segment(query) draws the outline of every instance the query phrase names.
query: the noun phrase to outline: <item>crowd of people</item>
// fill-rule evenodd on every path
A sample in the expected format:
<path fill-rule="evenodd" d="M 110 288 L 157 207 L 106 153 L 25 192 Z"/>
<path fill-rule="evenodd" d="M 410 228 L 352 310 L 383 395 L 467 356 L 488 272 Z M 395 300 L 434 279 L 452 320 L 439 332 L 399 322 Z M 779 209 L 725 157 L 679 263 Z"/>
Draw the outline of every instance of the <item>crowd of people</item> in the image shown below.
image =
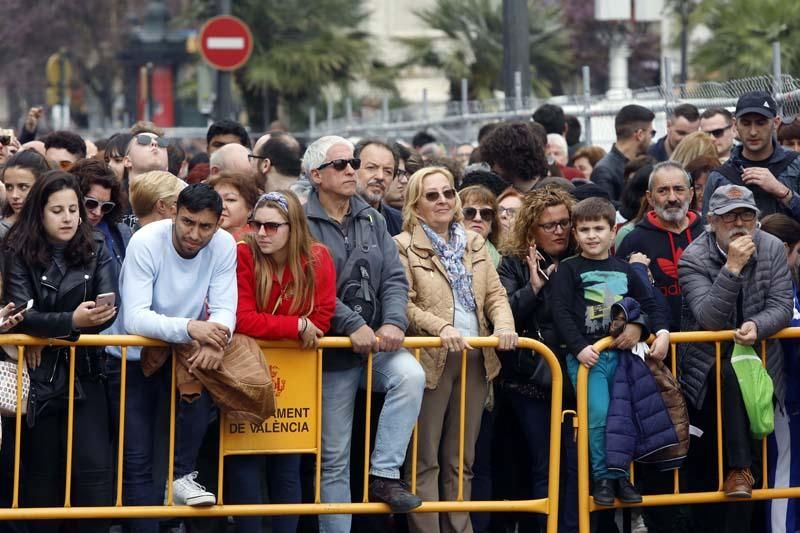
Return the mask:
<path fill-rule="evenodd" d="M 379 415 L 373 420 L 367 498 L 390 505 L 392 517 L 337 515 L 232 518 L 238 532 L 353 531 L 471 532 L 544 531 L 547 517 L 499 513 L 410 513 L 425 501 L 456 500 L 463 472 L 463 498 L 470 500 L 532 499 L 547 497 L 552 372 L 539 356 L 517 346 L 520 336 L 540 340 L 555 352 L 565 379 L 563 406 L 574 409 L 576 376 L 581 364 L 589 369 L 589 424 L 592 495 L 600 506 L 642 502 L 642 494 L 672 493 L 673 469 L 680 468 L 681 491 L 722 491 L 736 503 L 644 508 L 637 532 L 794 531 L 800 512 L 793 499 L 760 504 L 750 500 L 754 486 L 796 486 L 800 480 L 800 369 L 795 342 L 767 338 L 800 320 L 797 292 L 800 240 L 800 122 L 783 123 L 771 94 L 753 91 L 740 97 L 734 111 L 680 104 L 669 112 L 666 134 L 655 142 L 654 113 L 638 104 L 624 105 L 615 116 L 616 141 L 609 151 L 580 143 L 580 123 L 550 103 L 534 111 L 531 121 L 486 124 L 473 143 L 446 149 L 425 131 L 407 142 L 370 138 L 354 140 L 332 135 L 304 142 L 277 128 L 253 142 L 242 124 L 223 119 L 208 127 L 206 151 L 191 155 L 153 123 L 138 122 L 127 131 L 92 142 L 71 131 L 45 131 L 34 108 L 15 137 L 0 138 L 2 286 L 1 330 L 71 341 L 90 333 L 142 335 L 171 344 L 189 375 L 214 374 L 244 337 L 295 340 L 304 348 L 316 348 L 323 336 L 349 337 L 352 348 L 323 351 L 321 502 L 349 502 L 357 497 L 361 453 L 352 436 L 364 430 L 362 389 L 368 353 Z M 313 456 L 247 455 L 226 457 L 225 480 L 217 480 L 213 444 L 219 433 L 218 401 L 206 388 L 171 399 L 171 369 L 155 349 L 86 346 L 77 348 L 70 504 L 77 507 L 112 506 L 115 475 L 122 477 L 124 505 L 162 505 L 169 485 L 177 505 L 215 505 L 215 489 L 225 484 L 226 503 L 299 503 L 313 499 Z M 64 503 L 69 349 L 49 346 L 24 352 L 32 387 L 22 430 L 21 507 L 58 507 Z M 763 344 L 774 393 L 774 433 L 768 437 L 768 471 L 762 471 L 762 445 L 755 437 L 731 357 L 734 348 Z M 577 456 L 571 418 L 562 421 L 559 531 L 577 532 Z M 713 343 L 678 345 L 676 382 L 668 369 L 669 332 L 734 330 L 734 340 L 720 346 L 723 471 L 717 473 L 717 364 Z M 33 520 L 6 526 L 16 531 L 156 532 L 164 525 L 153 517 L 124 520 Z M 165 412 L 176 401 L 174 478 L 166 480 Z M 124 469 L 115 470 L 122 364 L 126 366 Z M 0 501 L 9 506 L 13 484 L 13 445 L 0 452 Z M 421 349 L 418 359 L 402 346 L 406 336 L 440 337 L 442 347 Z M 186 519 L 190 531 L 223 531 L 226 520 Z M 593 513 L 597 532 L 616 531 L 613 512 Z M 469 337 L 497 337 L 497 348 L 472 347 Z M 4 442 L 14 442 L 15 418 L 2 418 Z M 610 348 L 597 352 L 595 341 L 612 335 Z M 462 387 L 465 391 L 462 458 L 460 451 Z M 641 461 L 633 484 L 628 473 L 633 460 Z M 416 465 L 409 448 L 417 426 Z"/>

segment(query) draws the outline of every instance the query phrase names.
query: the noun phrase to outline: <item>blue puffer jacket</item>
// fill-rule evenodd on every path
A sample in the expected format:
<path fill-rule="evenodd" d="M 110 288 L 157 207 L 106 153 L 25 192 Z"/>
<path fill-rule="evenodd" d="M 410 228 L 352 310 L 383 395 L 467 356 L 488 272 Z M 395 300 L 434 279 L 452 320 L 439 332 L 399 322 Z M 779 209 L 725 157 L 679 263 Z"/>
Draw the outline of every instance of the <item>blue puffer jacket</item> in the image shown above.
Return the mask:
<path fill-rule="evenodd" d="M 606 435 L 606 462 L 609 470 L 621 470 L 627 472 L 633 460 L 646 461 L 648 455 L 665 448 L 678 445 L 678 437 L 655 380 L 648 367 L 642 359 L 629 351 L 620 352 L 607 418 Z"/>

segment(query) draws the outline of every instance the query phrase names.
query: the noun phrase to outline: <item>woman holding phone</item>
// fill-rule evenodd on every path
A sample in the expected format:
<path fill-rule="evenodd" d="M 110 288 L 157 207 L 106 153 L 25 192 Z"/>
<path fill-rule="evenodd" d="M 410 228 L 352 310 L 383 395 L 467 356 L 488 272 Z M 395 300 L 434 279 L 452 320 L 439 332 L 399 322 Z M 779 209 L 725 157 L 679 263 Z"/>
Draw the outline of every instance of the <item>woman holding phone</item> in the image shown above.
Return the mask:
<path fill-rule="evenodd" d="M 238 303 L 236 332 L 260 339 L 276 340 L 281 339 L 299 340 L 303 348 L 315 348 L 320 338 L 329 328 L 336 304 L 335 267 L 327 247 L 312 239 L 301 204 L 293 193 L 285 190 L 264 194 L 258 198 L 249 225 L 252 230 L 238 245 L 237 256 Z M 248 456 L 232 456 L 227 458 L 226 478 L 234 481 L 229 488 L 232 500 L 238 503 L 263 503 L 261 492 L 262 469 L 266 466 L 270 503 L 299 503 L 301 499 L 300 474 L 300 455 Z M 297 530 L 298 516 L 272 516 L 272 531 L 276 533 L 293 533 Z M 261 531 L 261 517 L 236 517 L 236 532 Z"/>
<path fill-rule="evenodd" d="M 117 294 L 118 290 L 113 260 L 101 235 L 95 235 L 86 220 L 87 216 L 77 178 L 66 172 L 57 170 L 45 173 L 33 185 L 19 220 L 12 228 L 6 239 L 5 300 L 20 306 L 33 299 L 33 305 L 15 331 L 41 337 L 75 340 L 82 334 L 98 333 L 112 324 L 117 307 L 96 304 L 99 295 Z M 25 352 L 30 369 L 31 391 L 23 440 L 22 464 L 25 474 L 22 484 L 22 505 L 26 507 L 59 507 L 64 501 L 69 359 L 69 348 L 45 347 L 40 354 Z M 112 505 L 112 447 L 102 347 L 78 347 L 75 353 L 74 413 L 71 504 L 76 507 Z M 77 520 L 74 529 L 81 532 L 108 532 L 109 520 Z M 35 520 L 26 525 L 30 532 L 58 532 L 61 527 L 61 520 Z"/>

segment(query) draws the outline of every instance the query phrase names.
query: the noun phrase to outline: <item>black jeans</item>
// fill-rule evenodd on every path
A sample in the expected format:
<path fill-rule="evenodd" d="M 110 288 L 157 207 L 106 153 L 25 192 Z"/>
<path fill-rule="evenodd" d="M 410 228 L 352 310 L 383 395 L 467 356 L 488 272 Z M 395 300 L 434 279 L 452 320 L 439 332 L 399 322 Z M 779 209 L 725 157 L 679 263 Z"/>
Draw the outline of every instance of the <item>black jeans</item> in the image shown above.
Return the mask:
<path fill-rule="evenodd" d="M 723 480 L 729 470 L 737 468 L 750 468 L 757 487 L 761 479 L 761 443 L 751 438 L 749 432 L 749 423 L 736 376 L 729 358 L 723 358 L 721 371 L 723 442 Z M 686 477 L 690 492 L 718 490 L 716 421 L 716 365 L 709 370 L 707 394 L 702 409 L 698 410 L 689 405 L 691 424 L 704 431 L 702 437 L 692 437 L 689 453 Z M 692 521 L 692 531 L 735 533 L 750 533 L 752 517 L 755 505 L 763 506 L 763 502 L 738 502 L 729 504 L 691 505 Z"/>
<path fill-rule="evenodd" d="M 75 402 L 72 457 L 71 505 L 76 507 L 91 506 L 109 506 L 113 504 L 112 477 L 112 443 L 109 425 L 109 409 L 105 383 L 97 378 L 80 378 L 85 398 Z M 24 427 L 22 441 L 22 507 L 59 507 L 64 506 L 65 475 L 67 436 L 67 406 L 62 410 L 45 414 L 37 418 L 33 428 Z M 110 520 L 76 520 L 77 531 L 107 533 L 110 526 Z M 62 520 L 38 520 L 27 523 L 28 530 L 32 533 L 59 532 Z"/>

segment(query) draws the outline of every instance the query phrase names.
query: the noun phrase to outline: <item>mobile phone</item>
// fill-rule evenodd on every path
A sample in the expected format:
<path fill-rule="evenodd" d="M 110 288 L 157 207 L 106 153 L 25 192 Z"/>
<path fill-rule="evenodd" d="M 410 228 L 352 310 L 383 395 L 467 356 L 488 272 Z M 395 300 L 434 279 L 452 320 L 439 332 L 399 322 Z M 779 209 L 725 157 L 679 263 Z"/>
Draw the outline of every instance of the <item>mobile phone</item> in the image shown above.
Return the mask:
<path fill-rule="evenodd" d="M 95 301 L 96 307 L 107 305 L 111 307 L 115 306 L 115 301 L 116 295 L 112 292 L 106 293 L 98 295 Z"/>
<path fill-rule="evenodd" d="M 15 308 L 7 315 L 0 321 L 0 326 L 3 326 L 8 320 L 10 318 L 18 314 L 23 313 L 27 311 L 32 308 L 34 301 L 33 299 L 29 299 L 25 305 L 21 305 Z"/>

